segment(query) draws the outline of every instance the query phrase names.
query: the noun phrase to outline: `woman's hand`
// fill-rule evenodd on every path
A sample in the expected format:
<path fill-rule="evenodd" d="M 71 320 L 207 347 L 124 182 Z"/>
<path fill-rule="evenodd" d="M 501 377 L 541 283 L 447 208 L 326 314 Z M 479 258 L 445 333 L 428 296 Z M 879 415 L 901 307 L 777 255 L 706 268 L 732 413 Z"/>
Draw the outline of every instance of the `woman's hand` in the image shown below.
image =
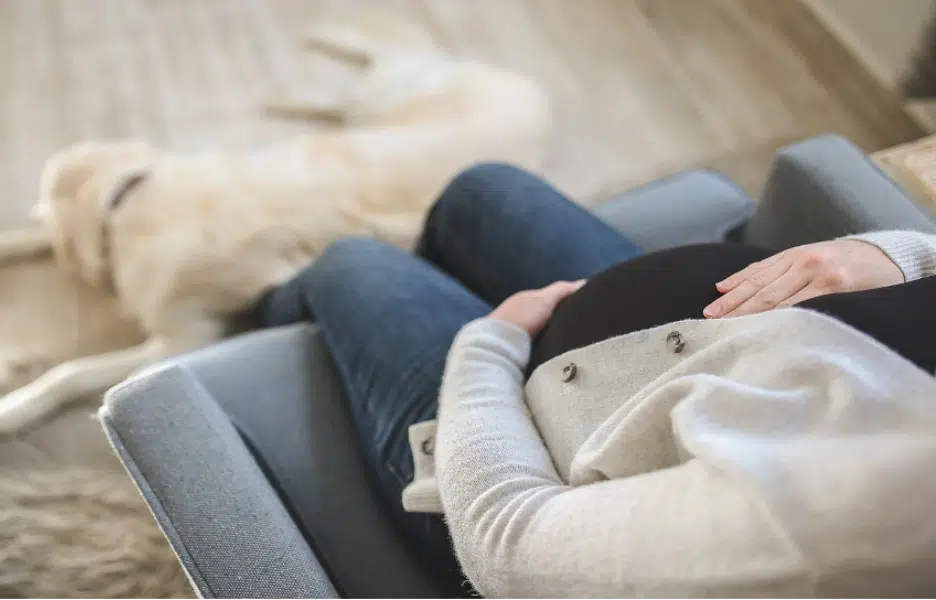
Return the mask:
<path fill-rule="evenodd" d="M 573 282 L 556 282 L 542 289 L 525 291 L 517 293 L 507 299 L 491 313 L 490 318 L 507 322 L 526 330 L 532 338 L 543 328 L 559 303 L 584 285 L 585 279 Z"/>
<path fill-rule="evenodd" d="M 904 275 L 898 266 L 881 250 L 872 244 L 857 240 L 836 240 L 811 244 L 792 248 L 751 265 L 715 285 L 723 296 L 705 308 L 702 314 L 709 318 L 752 314 L 778 307 L 788 307 L 817 296 L 836 293 L 858 291 L 904 283 Z"/>

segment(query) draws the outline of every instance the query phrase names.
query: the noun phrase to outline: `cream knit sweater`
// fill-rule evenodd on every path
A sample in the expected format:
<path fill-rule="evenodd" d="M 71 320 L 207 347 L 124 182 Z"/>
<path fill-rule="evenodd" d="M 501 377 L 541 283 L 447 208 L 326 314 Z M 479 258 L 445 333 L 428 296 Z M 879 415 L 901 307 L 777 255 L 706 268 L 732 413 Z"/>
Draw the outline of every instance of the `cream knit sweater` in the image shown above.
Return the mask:
<path fill-rule="evenodd" d="M 410 429 L 417 478 L 403 495 L 406 509 L 432 512 L 443 508 L 460 562 L 478 591 L 490 597 L 911 595 L 936 591 L 936 379 L 868 336 L 819 313 L 793 308 L 733 319 L 683 321 L 606 340 L 562 355 L 540 366 L 525 385 L 522 379 L 531 341 L 525 332 L 504 322 L 483 318 L 464 327 L 450 351 L 441 393 L 439 419 Z M 909 279 L 936 274 L 936 237 L 908 232 L 884 232 L 859 237 L 888 252 Z M 686 348 L 676 354 L 666 342 L 668 332 L 680 331 Z M 571 362 L 577 366 L 571 380 L 561 372 Z"/>

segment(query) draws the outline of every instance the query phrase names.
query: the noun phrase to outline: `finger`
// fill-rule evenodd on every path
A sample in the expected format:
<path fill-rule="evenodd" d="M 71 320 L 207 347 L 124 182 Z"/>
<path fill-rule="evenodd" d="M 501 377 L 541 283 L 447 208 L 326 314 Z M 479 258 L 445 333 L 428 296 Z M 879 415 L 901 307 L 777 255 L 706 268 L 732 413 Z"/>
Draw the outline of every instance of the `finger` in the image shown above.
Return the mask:
<path fill-rule="evenodd" d="M 587 281 L 583 279 L 582 280 L 572 281 L 557 281 L 539 290 L 542 293 L 549 295 L 563 294 L 568 292 L 570 290 L 577 290 Z"/>
<path fill-rule="evenodd" d="M 583 279 L 572 282 L 563 282 L 563 285 L 559 289 L 558 293 L 560 301 L 571 295 L 580 289 L 587 281 Z"/>
<path fill-rule="evenodd" d="M 709 318 L 716 318 L 726 315 L 751 298 L 762 289 L 785 274 L 791 267 L 790 261 L 778 261 L 771 266 L 758 271 L 746 279 L 733 289 L 714 302 L 708 305 L 703 311 L 703 315 Z"/>
<path fill-rule="evenodd" d="M 725 313 L 723 317 L 734 317 L 763 312 L 774 308 L 795 295 L 808 286 L 811 278 L 801 270 L 791 268 L 783 275 L 760 290 L 749 299 L 731 311 Z"/>
<path fill-rule="evenodd" d="M 727 293 L 736 287 L 741 283 L 758 272 L 773 265 L 779 261 L 785 259 L 785 253 L 781 252 L 763 260 L 752 263 L 743 269 L 716 284 L 716 288 L 723 293 Z"/>
<path fill-rule="evenodd" d="M 586 280 L 579 280 L 574 282 L 564 281 L 556 282 L 544 288 L 540 289 L 537 293 L 554 305 L 557 304 L 572 294 L 583 286 Z"/>

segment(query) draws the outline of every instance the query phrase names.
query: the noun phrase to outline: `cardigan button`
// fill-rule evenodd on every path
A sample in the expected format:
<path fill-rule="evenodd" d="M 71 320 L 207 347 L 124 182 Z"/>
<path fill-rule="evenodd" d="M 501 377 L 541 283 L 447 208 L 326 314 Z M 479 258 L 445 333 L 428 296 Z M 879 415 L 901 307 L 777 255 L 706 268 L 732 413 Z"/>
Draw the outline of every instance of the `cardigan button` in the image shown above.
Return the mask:
<path fill-rule="evenodd" d="M 563 382 L 569 382 L 573 380 L 576 376 L 577 372 L 577 367 L 575 363 L 569 363 L 563 367 L 561 373 L 561 377 Z"/>
<path fill-rule="evenodd" d="M 666 339 L 667 343 L 672 347 L 673 352 L 679 354 L 684 350 L 685 346 L 685 341 L 682 335 L 679 331 L 673 331 L 668 334 Z"/>
<path fill-rule="evenodd" d="M 421 442 L 420 447 L 423 454 L 427 456 L 434 456 L 434 441 L 432 437 L 425 439 Z"/>

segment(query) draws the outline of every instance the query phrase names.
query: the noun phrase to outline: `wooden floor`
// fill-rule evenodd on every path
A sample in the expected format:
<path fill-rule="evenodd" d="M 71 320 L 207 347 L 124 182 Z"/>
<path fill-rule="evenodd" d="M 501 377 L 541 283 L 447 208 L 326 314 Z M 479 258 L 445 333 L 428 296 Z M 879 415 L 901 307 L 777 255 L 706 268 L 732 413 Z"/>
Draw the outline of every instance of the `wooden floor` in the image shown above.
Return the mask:
<path fill-rule="evenodd" d="M 696 166 L 715 166 L 732 175 L 752 194 L 760 188 L 776 148 L 825 131 L 845 134 L 869 152 L 921 136 L 921 130 L 901 111 L 897 99 L 882 90 L 796 0 L 387 0 L 377 3 L 423 24 L 455 53 L 526 71 L 543 81 L 553 93 L 557 117 L 548 173 L 562 188 L 592 202 L 667 173 Z M 317 63 L 295 44 L 301 30 L 332 8 L 355 4 L 341 0 L 0 0 L 0 229 L 22 225 L 36 195 L 37 175 L 45 156 L 61 146 L 84 138 L 141 137 L 175 150 L 218 145 L 241 149 L 275 140 L 305 127 L 266 119 L 257 107 L 274 89 L 316 86 Z M 104 296 L 61 278 L 50 264 L 0 269 L 0 354 L 42 355 L 58 359 L 126 344 L 137 336 Z M 60 464 L 97 461 L 104 468 L 113 468 L 94 425 L 83 418 L 84 413 L 0 446 L 0 469 L 24 465 L 36 446 Z"/>
<path fill-rule="evenodd" d="M 822 131 L 840 131 L 870 151 L 918 136 L 918 129 L 796 1 L 724 0 L 513 0 L 470 2 L 455 0 L 383 0 L 379 3 L 423 24 L 456 53 L 527 71 L 547 84 L 555 98 L 559 120 L 553 148 L 551 173 L 568 189 L 607 194 L 671 171 L 701 164 L 721 165 L 755 191 L 775 148 Z M 248 146 L 273 140 L 303 127 L 267 120 L 256 108 L 273 88 L 314 84 L 311 61 L 295 44 L 299 32 L 330 7 L 355 4 L 349 0 L 13 0 L 0 1 L 0 143 L 0 225 L 21 223 L 35 194 L 37 172 L 44 157 L 64 144 L 90 137 L 143 137 L 174 149 L 213 145 Z"/>

